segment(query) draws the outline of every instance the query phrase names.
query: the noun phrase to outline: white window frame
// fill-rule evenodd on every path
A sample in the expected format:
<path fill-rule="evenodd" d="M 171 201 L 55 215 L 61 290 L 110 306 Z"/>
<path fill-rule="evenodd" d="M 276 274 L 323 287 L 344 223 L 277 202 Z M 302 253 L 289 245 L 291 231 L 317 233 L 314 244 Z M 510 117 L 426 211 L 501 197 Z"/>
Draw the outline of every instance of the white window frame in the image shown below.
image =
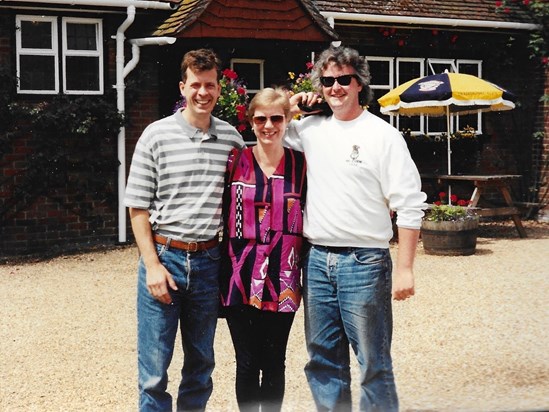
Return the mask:
<path fill-rule="evenodd" d="M 100 19 L 81 18 L 69 17 L 62 17 L 62 56 L 63 90 L 64 94 L 77 95 L 100 95 L 104 93 L 103 59 L 103 44 L 102 40 L 103 36 L 102 29 L 102 20 Z M 96 57 L 98 60 L 98 86 L 99 86 L 98 90 L 71 90 L 67 89 L 67 72 L 66 65 L 67 57 L 73 57 L 73 56 Z M 67 23 L 74 24 L 79 24 L 94 25 L 96 29 L 95 31 L 97 50 L 72 50 L 68 49 L 67 40 Z"/>
<path fill-rule="evenodd" d="M 237 64 L 244 64 L 255 65 L 259 66 L 259 81 L 260 89 L 251 89 L 247 88 L 247 92 L 252 94 L 257 93 L 264 88 L 264 60 L 260 59 L 252 59 L 236 58 L 232 58 L 230 62 L 231 70 L 235 70 L 234 69 L 235 62 Z"/>
<path fill-rule="evenodd" d="M 60 93 L 60 79 L 62 76 L 63 93 L 73 95 L 100 95 L 104 94 L 104 67 L 103 44 L 103 24 L 102 19 L 67 17 L 61 17 L 61 53 L 59 49 L 60 40 L 59 37 L 59 16 L 16 15 L 16 75 L 19 80 L 21 77 L 21 71 L 20 56 L 50 56 L 54 57 L 54 88 L 51 90 L 42 90 L 22 89 L 20 80 L 17 83 L 17 94 L 52 95 Z M 97 90 L 67 90 L 67 83 L 66 59 L 72 56 L 84 56 L 95 57 L 98 59 L 99 77 Z M 22 39 L 21 22 L 30 21 L 49 22 L 51 27 L 52 44 L 50 49 L 45 49 L 23 48 L 22 43 Z M 66 27 L 67 23 L 75 24 L 91 24 L 95 26 L 95 31 L 97 50 L 69 50 L 67 46 Z"/>
<path fill-rule="evenodd" d="M 17 92 L 23 94 L 59 94 L 59 61 L 58 38 L 57 17 L 53 16 L 44 16 L 16 15 L 16 75 L 18 80 L 21 76 L 20 57 L 23 56 L 54 56 L 54 72 L 55 76 L 54 81 L 54 90 L 25 90 L 21 89 L 21 84 L 19 80 L 17 81 Z M 22 43 L 22 32 L 21 27 L 23 21 L 30 21 L 49 22 L 51 26 L 52 45 L 50 49 L 45 49 L 23 48 Z"/>
<path fill-rule="evenodd" d="M 476 76 L 482 79 L 482 66 L 483 60 L 456 59 L 456 64 L 458 72 L 460 65 L 477 65 L 477 72 Z M 482 127 L 482 113 L 479 112 L 477 115 L 477 125 L 476 134 L 483 134 Z M 457 116 L 456 121 L 456 131 L 461 129 L 459 121 L 461 117 Z"/>
<path fill-rule="evenodd" d="M 385 61 L 389 62 L 389 73 L 390 79 L 389 84 L 372 84 L 369 86 L 373 89 L 391 90 L 401 84 L 399 80 L 399 62 L 418 62 L 422 66 L 421 70 L 422 76 L 436 74 L 433 65 L 444 65 L 448 66 L 450 72 L 459 72 L 460 65 L 477 65 L 478 69 L 477 77 L 482 78 L 482 60 L 462 59 L 421 58 L 407 57 L 400 57 L 396 58 L 381 56 L 366 56 L 367 61 Z M 429 116 L 420 116 L 420 130 L 413 130 L 411 134 L 425 134 L 438 135 L 442 133 L 446 133 L 447 129 L 445 126 L 444 131 L 429 131 Z M 450 121 L 450 130 L 454 131 L 459 129 L 459 115 L 452 115 Z M 390 116 L 385 120 L 399 129 L 399 120 L 400 116 Z M 482 135 L 482 113 L 477 113 L 478 121 L 476 133 Z"/>
<path fill-rule="evenodd" d="M 425 59 L 421 58 L 404 57 L 400 57 L 396 59 L 396 82 L 397 86 L 404 83 L 400 81 L 400 63 L 418 63 L 420 67 L 419 76 L 424 76 L 425 70 Z M 411 131 L 412 134 L 425 134 L 425 116 L 421 115 L 419 118 L 420 129 Z M 392 117 L 396 117 L 396 126 L 400 131 L 400 116 L 390 116 Z"/>

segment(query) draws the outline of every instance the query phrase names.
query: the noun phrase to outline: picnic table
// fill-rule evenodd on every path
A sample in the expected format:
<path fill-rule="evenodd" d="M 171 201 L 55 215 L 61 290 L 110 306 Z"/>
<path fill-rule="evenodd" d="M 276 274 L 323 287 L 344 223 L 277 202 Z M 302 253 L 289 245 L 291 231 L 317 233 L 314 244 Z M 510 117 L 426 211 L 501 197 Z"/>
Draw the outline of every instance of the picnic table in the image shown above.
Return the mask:
<path fill-rule="evenodd" d="M 449 185 L 453 182 L 468 182 L 473 183 L 474 189 L 470 198 L 469 208 L 475 208 L 479 216 L 484 217 L 508 216 L 513 220 L 520 237 L 524 239 L 527 235 L 522 223 L 519 210 L 515 205 L 511 196 L 510 187 L 512 181 L 521 177 L 521 175 L 450 175 L 428 174 L 421 174 L 421 178 L 428 181 L 430 180 L 435 181 L 440 184 L 445 183 Z M 488 190 L 496 188 L 505 200 L 506 206 L 497 206 L 483 205 L 483 207 L 478 207 L 479 200 Z"/>

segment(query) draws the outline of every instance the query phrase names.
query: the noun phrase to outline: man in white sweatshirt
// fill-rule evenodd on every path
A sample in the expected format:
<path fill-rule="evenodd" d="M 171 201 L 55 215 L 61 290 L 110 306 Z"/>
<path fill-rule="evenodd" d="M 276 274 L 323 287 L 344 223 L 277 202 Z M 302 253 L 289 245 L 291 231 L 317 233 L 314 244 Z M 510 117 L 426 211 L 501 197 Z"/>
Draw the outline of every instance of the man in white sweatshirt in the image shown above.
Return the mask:
<path fill-rule="evenodd" d="M 312 71 L 312 81 L 333 112 L 331 116 L 310 116 L 300 121 L 290 123 L 286 140 L 287 145 L 306 154 L 308 184 L 304 226 L 304 235 L 312 245 L 304 265 L 304 293 L 306 336 L 309 359 L 305 371 L 318 410 L 334 411 L 351 410 L 350 344 L 357 357 L 361 372 L 360 411 L 398 411 L 398 403 L 391 358 L 392 317 L 391 296 L 396 300 L 404 300 L 414 294 L 413 265 L 426 196 L 421 190 L 420 177 L 402 136 L 395 128 L 363 108 L 371 99 L 369 66 L 355 49 L 330 47 L 321 54 Z M 392 234 L 391 210 L 397 213 L 398 239 L 398 255 L 393 275 L 389 244 Z M 313 104 L 319 95 L 300 93 L 290 98 L 293 106 Z"/>

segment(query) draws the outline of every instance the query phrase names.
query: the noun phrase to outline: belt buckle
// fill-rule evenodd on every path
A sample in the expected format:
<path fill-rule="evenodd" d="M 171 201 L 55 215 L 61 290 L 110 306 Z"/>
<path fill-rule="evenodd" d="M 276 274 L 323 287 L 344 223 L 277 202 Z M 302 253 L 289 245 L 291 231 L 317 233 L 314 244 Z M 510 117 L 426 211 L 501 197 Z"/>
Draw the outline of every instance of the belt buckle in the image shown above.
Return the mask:
<path fill-rule="evenodd" d="M 192 253 L 193 252 L 197 252 L 198 250 L 198 242 L 194 241 L 193 242 L 189 242 L 187 246 L 188 247 L 187 251 Z"/>

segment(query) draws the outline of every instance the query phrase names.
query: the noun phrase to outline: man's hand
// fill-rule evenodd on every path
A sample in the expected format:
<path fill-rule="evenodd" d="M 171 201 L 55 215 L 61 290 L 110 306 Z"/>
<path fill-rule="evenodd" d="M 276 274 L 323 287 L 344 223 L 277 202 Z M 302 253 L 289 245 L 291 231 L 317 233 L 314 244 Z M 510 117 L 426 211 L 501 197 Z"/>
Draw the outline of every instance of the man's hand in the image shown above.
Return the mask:
<path fill-rule="evenodd" d="M 171 304 L 172 300 L 168 290 L 168 286 L 174 290 L 178 289 L 176 284 L 168 270 L 163 266 L 158 258 L 149 221 L 149 214 L 147 210 L 143 209 L 130 208 L 129 211 L 132 227 L 136 241 L 146 269 L 146 282 L 149 293 L 156 299 L 165 304 Z"/>
<path fill-rule="evenodd" d="M 307 109 L 304 110 L 303 108 L 307 108 L 319 103 L 322 102 L 322 98 L 316 93 L 312 92 L 300 92 L 293 95 L 289 98 L 290 102 L 292 116 L 305 113 L 310 114 L 319 113 L 323 111 L 321 109 L 314 111 Z"/>
<path fill-rule="evenodd" d="M 392 285 L 392 293 L 393 299 L 399 301 L 407 299 L 415 294 L 414 281 L 414 276 L 412 270 L 402 270 L 394 273 Z"/>
<path fill-rule="evenodd" d="M 158 263 L 153 265 L 152 267 L 147 267 L 146 278 L 146 283 L 150 294 L 156 299 L 162 303 L 167 304 L 172 304 L 172 299 L 168 289 L 168 285 L 173 290 L 179 290 L 172 276 L 166 268 L 162 264 Z"/>

